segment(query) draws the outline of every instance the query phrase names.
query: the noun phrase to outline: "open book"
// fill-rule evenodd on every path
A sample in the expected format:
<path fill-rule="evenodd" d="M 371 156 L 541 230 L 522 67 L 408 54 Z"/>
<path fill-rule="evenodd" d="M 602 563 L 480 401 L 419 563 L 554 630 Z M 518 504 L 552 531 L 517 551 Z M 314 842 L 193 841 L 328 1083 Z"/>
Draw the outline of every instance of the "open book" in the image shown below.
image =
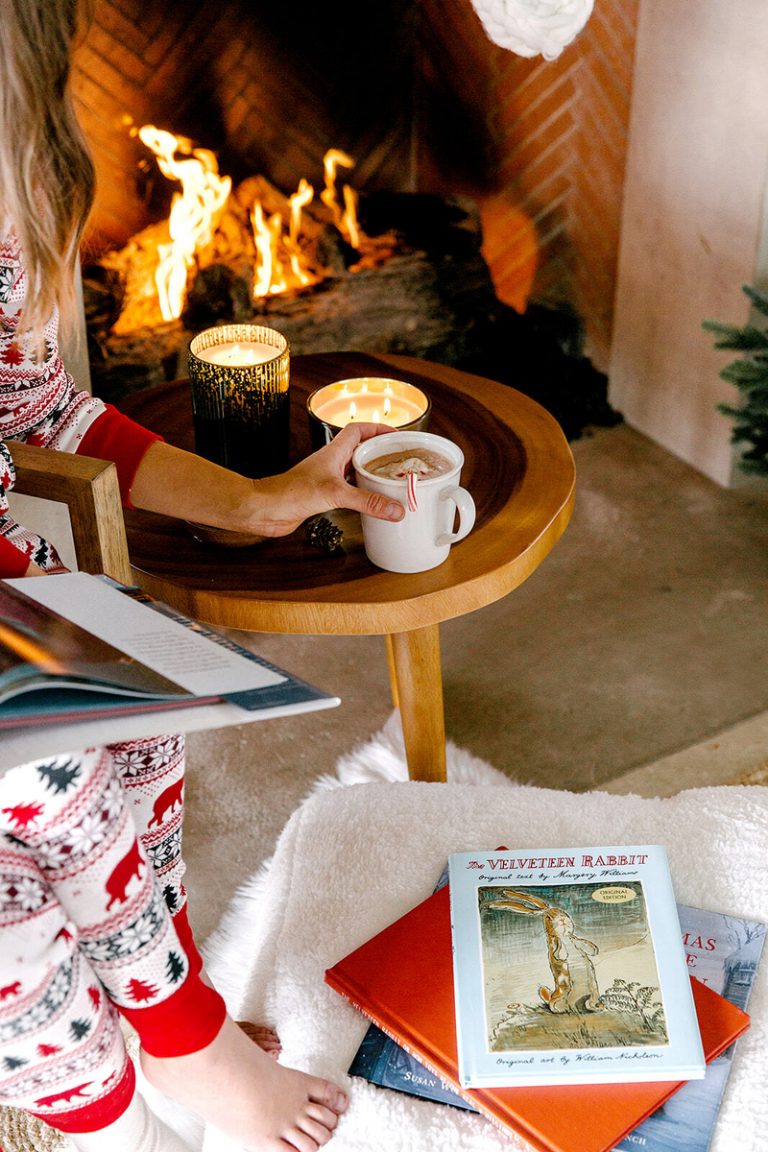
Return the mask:
<path fill-rule="evenodd" d="M 191 709 L 209 705 L 229 705 L 224 723 L 241 722 L 334 706 L 340 700 L 279 669 L 221 635 L 178 614 L 136 589 L 119 585 L 109 579 L 82 573 L 70 573 L 44 578 L 0 581 L 0 732 L 30 730 L 48 726 Z M 129 734 L 110 728 L 110 741 L 145 733 L 135 729 Z"/>

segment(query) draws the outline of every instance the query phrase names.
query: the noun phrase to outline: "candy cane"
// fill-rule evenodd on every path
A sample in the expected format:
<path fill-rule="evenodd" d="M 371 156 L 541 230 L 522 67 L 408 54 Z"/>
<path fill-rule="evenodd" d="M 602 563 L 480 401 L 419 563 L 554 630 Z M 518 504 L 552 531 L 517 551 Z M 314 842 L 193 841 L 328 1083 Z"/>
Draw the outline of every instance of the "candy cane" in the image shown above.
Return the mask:
<path fill-rule="evenodd" d="M 414 513 L 417 509 L 416 484 L 417 476 L 416 470 L 410 470 L 407 475 L 407 497 L 408 509 Z"/>

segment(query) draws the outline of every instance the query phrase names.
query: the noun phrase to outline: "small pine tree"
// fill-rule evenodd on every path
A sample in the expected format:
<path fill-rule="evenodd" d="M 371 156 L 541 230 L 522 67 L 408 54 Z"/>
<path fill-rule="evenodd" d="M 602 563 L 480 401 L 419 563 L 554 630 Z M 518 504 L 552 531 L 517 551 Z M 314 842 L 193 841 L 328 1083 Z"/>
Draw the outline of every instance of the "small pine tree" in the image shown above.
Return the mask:
<path fill-rule="evenodd" d="M 768 331 L 749 323 L 741 327 L 705 320 L 702 327 L 716 335 L 715 347 L 744 353 L 743 358 L 730 363 L 719 373 L 722 378 L 736 385 L 744 398 L 742 405 L 719 404 L 717 409 L 734 420 L 732 442 L 750 445 L 742 455 L 740 466 L 743 471 L 751 474 L 768 475 Z M 742 289 L 758 312 L 768 318 L 768 296 L 753 287 L 744 284 Z"/>
<path fill-rule="evenodd" d="M 171 913 L 174 913 L 177 909 L 179 901 L 177 892 L 173 885 L 169 884 L 163 888 L 163 894 L 168 908 Z"/>
<path fill-rule="evenodd" d="M 73 783 L 77 780 L 81 773 L 80 767 L 69 758 L 64 764 L 58 764 L 54 761 L 37 766 L 37 771 L 47 788 L 57 794 L 66 792 Z"/>
<path fill-rule="evenodd" d="M 168 978 L 172 983 L 176 983 L 184 974 L 186 970 L 185 965 L 181 957 L 174 951 L 169 951 L 166 966 L 166 974 Z"/>
<path fill-rule="evenodd" d="M 71 1020 L 69 1026 L 71 1035 L 74 1040 L 79 1040 L 86 1036 L 91 1030 L 91 1024 L 88 1020 L 81 1018 Z"/>
<path fill-rule="evenodd" d="M 128 983 L 126 990 L 127 995 L 135 1002 L 143 1002 L 152 999 L 157 995 L 159 990 L 157 986 L 137 978 L 132 978 Z"/>

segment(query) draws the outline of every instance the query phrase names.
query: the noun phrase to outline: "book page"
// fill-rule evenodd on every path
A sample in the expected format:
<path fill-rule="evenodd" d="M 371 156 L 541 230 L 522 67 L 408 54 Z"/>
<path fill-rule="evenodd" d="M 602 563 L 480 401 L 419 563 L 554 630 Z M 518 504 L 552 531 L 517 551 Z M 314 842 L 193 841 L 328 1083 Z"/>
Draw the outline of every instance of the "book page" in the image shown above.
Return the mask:
<path fill-rule="evenodd" d="M 130 656 L 148 665 L 190 693 L 203 696 L 237 693 L 282 683 L 285 677 L 189 629 L 185 625 L 139 603 L 99 578 L 85 573 L 68 573 L 45 578 L 26 578 L 7 580 L 8 584 Z"/>

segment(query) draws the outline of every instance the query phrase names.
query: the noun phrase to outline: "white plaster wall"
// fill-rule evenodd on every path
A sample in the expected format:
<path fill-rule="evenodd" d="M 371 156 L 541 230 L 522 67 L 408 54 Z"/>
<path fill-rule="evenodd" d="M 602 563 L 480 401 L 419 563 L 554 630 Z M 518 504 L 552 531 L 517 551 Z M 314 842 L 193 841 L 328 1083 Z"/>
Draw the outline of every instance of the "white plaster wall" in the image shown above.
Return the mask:
<path fill-rule="evenodd" d="M 640 7 L 609 393 L 611 401 L 631 425 L 725 487 L 734 481 L 734 450 L 730 442 L 731 421 L 715 410 L 720 400 L 734 401 L 739 393 L 717 375 L 734 354 L 712 349 L 712 336 L 701 329 L 704 318 L 741 324 L 749 317 L 749 304 L 740 287 L 763 278 L 759 262 L 765 258 L 764 219 L 768 166 L 768 3 L 764 0 L 641 0 Z"/>

